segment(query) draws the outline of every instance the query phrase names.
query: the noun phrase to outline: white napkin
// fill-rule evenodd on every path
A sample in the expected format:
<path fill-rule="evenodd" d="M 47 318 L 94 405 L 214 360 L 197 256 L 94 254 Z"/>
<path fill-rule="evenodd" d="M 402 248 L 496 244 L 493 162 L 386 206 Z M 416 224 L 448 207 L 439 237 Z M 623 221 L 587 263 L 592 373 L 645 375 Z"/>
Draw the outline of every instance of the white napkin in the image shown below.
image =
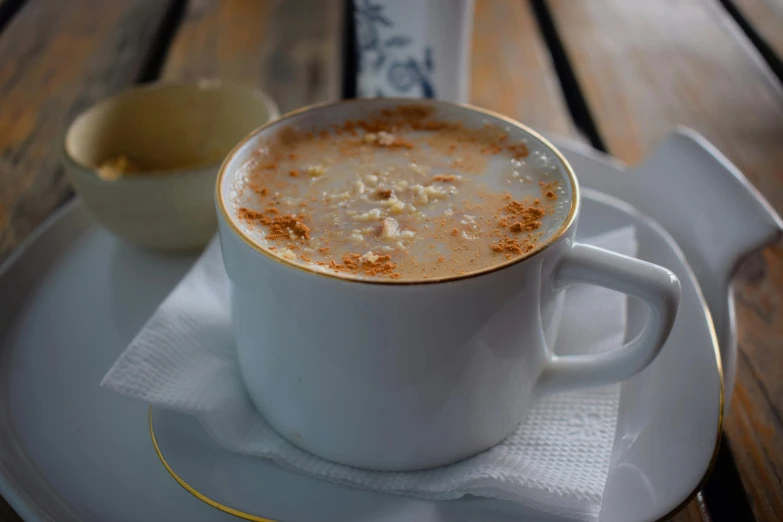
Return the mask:
<path fill-rule="evenodd" d="M 361 470 L 329 462 L 301 450 L 276 433 L 255 410 L 246 394 L 240 376 L 230 324 L 228 282 L 217 240 L 213 240 L 197 263 L 171 293 L 105 376 L 101 386 L 164 408 L 196 415 L 213 438 L 230 451 L 272 459 L 282 466 L 323 479 L 372 490 L 431 499 L 453 499 L 469 494 L 515 501 L 535 509 L 579 520 L 597 520 L 613 447 L 619 399 L 619 384 L 544 397 L 535 403 L 525 422 L 506 440 L 482 454 L 448 466 L 419 472 L 380 472 Z M 597 287 L 579 285 L 566 290 L 559 315 L 562 319 L 557 336 L 556 353 L 596 353 L 617 346 L 624 340 L 626 323 L 626 296 Z M 627 227 L 590 238 L 589 243 L 629 255 L 636 255 L 636 244 L 634 227 Z"/>

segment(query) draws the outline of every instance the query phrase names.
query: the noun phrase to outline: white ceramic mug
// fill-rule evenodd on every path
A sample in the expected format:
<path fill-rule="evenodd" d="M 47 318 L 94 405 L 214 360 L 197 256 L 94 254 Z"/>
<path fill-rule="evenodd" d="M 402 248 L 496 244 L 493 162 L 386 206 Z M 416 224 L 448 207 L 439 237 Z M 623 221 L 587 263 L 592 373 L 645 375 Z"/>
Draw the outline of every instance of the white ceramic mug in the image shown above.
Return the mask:
<path fill-rule="evenodd" d="M 528 254 L 479 273 L 411 282 L 391 280 L 359 281 L 310 270 L 273 255 L 253 242 L 239 225 L 230 198 L 232 181 L 263 140 L 285 126 L 324 126 L 363 117 L 399 104 L 403 100 L 375 99 L 340 102 L 299 110 L 257 130 L 234 149 L 221 168 L 216 192 L 220 235 L 226 268 L 232 284 L 232 312 L 241 370 L 249 395 L 264 417 L 279 433 L 298 446 L 324 458 L 356 467 L 387 470 L 411 470 L 443 465 L 484 451 L 508 436 L 522 420 L 536 394 L 619 382 L 642 370 L 656 357 L 670 332 L 678 309 L 680 286 L 675 274 L 665 268 L 574 241 L 579 208 L 579 192 L 576 177 L 564 157 L 538 134 L 513 121 L 481 109 L 430 100 L 417 102 L 435 108 L 435 118 L 461 121 L 469 127 L 490 123 L 507 129 L 511 140 L 527 139 L 551 149 L 572 196 L 571 210 L 559 231 Z M 604 354 L 556 357 L 544 334 L 552 325 L 558 291 L 573 283 L 595 284 L 622 292 L 648 303 L 650 312 L 646 325 L 637 338 Z"/>

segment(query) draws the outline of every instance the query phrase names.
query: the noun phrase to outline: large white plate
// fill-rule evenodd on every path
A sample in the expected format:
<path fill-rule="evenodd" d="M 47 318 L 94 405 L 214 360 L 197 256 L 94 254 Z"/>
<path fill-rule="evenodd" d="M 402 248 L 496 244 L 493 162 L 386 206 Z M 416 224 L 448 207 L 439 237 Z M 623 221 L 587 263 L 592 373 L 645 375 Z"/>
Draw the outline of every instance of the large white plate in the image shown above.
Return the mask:
<path fill-rule="evenodd" d="M 194 257 L 171 257 L 140 251 L 120 242 L 94 223 L 77 200 L 52 217 L 0 271 L 0 492 L 26 520 L 86 521 L 235 520 L 196 499 L 171 479 L 157 458 L 150 437 L 146 406 L 101 390 L 97 384 L 124 347 L 193 262 Z M 672 338 L 659 359 L 646 371 L 624 385 L 619 430 L 601 520 L 630 520 L 668 513 L 688 497 L 702 481 L 713 457 L 720 425 L 720 378 L 708 316 L 686 264 L 672 243 L 652 224 L 596 200 L 587 190 L 580 233 L 593 234 L 615 220 L 618 225 L 635 219 L 639 222 L 640 256 L 673 269 L 685 283 L 686 298 Z M 286 498 L 298 509 L 310 503 L 322 510 L 336 488 L 335 498 L 368 498 L 345 508 L 366 519 L 412 519 L 409 507 L 424 520 L 504 519 L 509 513 L 519 517 L 516 506 L 477 499 L 466 499 L 451 503 L 430 503 L 366 493 L 295 476 L 276 475 L 281 483 L 302 480 L 304 490 L 281 493 L 267 516 L 283 514 Z M 246 507 L 242 489 L 224 489 L 221 500 L 238 507 Z M 294 519 L 325 520 L 329 512 L 315 510 L 308 513 L 293 512 Z M 230 486 L 236 479 L 219 467 L 212 470 Z M 597 208 L 606 208 L 606 222 L 588 219 Z M 262 497 L 270 484 L 244 484 Z M 631 323 L 638 323 L 639 309 L 631 307 Z M 606 164 L 593 160 L 592 169 L 607 170 Z M 175 457 L 161 436 L 163 453 Z M 578 171 L 584 185 L 590 186 L 589 175 Z"/>

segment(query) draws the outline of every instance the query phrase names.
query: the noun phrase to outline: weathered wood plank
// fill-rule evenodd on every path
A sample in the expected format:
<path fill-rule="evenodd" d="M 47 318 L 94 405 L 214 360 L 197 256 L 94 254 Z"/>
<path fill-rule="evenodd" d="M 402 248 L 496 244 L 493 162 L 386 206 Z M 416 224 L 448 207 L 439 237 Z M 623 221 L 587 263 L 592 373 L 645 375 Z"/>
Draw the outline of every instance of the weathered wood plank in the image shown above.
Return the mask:
<path fill-rule="evenodd" d="M 566 136 L 577 137 L 577 132 L 568 112 L 548 50 L 536 23 L 530 5 L 522 1 L 476 0 L 472 46 L 471 87 L 471 103 L 504 114 L 541 131 L 549 131 Z"/>
<path fill-rule="evenodd" d="M 736 286 L 740 347 L 737 375 L 732 405 L 726 424 L 726 431 L 731 440 L 736 464 L 741 476 L 745 490 L 749 492 L 751 506 L 758 520 L 783 520 L 783 353 L 783 307 L 781 302 L 783 283 L 783 248 L 771 248 L 764 252 L 765 262 L 760 263 L 761 271 L 755 277 Z M 766 275 L 763 271 L 766 264 Z"/>
<path fill-rule="evenodd" d="M 262 87 L 276 100 L 283 112 L 305 105 L 339 97 L 343 1 L 302 0 L 297 2 L 278 0 L 256 0 L 251 2 L 244 0 L 192 0 L 189 4 L 184 18 L 165 63 L 162 76 L 167 79 L 195 79 L 207 77 L 219 78 Z"/>
<path fill-rule="evenodd" d="M 741 350 L 739 359 L 743 362 L 738 365 L 738 372 L 732 407 L 727 420 L 727 432 L 731 439 L 735 461 L 742 477 L 744 488 L 750 493 L 749 498 L 754 514 L 759 521 L 776 520 L 783 520 L 783 493 L 780 488 L 783 483 L 783 452 L 781 452 L 781 443 L 783 431 L 783 420 L 768 405 L 771 398 L 760 383 L 746 350 Z M 780 365 L 776 369 L 780 373 Z"/>
<path fill-rule="evenodd" d="M 783 162 L 783 89 L 738 28 L 717 3 L 711 0 L 684 0 L 676 2 L 629 2 L 622 0 L 552 0 L 549 4 L 565 46 L 602 136 L 613 154 L 626 162 L 635 163 L 643 157 L 652 145 L 680 124 L 691 126 L 703 134 L 735 162 L 779 211 L 783 210 L 783 184 L 779 176 Z"/>
<path fill-rule="evenodd" d="M 783 248 L 773 246 L 747 264 L 743 271 L 743 277 L 737 282 L 735 291 L 740 346 L 746 357 L 749 368 L 763 390 L 772 414 L 779 419 L 783 419 L 783 293 Z M 783 458 L 783 430 L 778 435 L 779 439 L 778 450 Z M 783 480 L 783 467 L 779 477 Z"/>
<path fill-rule="evenodd" d="M 740 13 L 745 17 L 755 30 L 777 55 L 781 59 L 783 59 L 783 0 L 731 0 Z"/>
<path fill-rule="evenodd" d="M 71 193 L 60 167 L 60 142 L 70 120 L 91 103 L 134 82 L 140 71 L 169 2 L 150 0 L 121 0 L 109 2 L 40 0 L 26 3 L 0 35 L 0 172 L 0 261 L 4 258 Z"/>
<path fill-rule="evenodd" d="M 682 0 L 675 2 L 626 2 L 622 0 L 550 0 L 549 6 L 600 133 L 612 154 L 630 163 L 640 161 L 653 145 L 680 123 L 700 131 L 734 161 L 779 212 L 783 210 L 783 88 L 738 27 L 717 2 L 706 0 Z M 742 480 L 759 519 L 783 519 L 780 509 L 783 490 L 780 468 L 783 457 L 779 419 L 783 410 L 781 380 L 783 333 L 783 252 L 779 249 L 768 249 L 754 282 L 738 284 L 738 334 L 741 352 L 732 413 L 726 425 Z M 756 457 L 763 452 L 771 464 L 766 469 Z"/>

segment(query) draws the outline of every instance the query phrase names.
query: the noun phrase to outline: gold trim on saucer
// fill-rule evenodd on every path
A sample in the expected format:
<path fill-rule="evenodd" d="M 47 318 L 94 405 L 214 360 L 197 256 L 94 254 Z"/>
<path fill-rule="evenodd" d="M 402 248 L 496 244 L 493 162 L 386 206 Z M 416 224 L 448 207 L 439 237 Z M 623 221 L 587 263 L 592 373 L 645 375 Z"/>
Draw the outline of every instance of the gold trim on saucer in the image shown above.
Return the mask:
<path fill-rule="evenodd" d="M 224 505 L 212 499 L 201 493 L 184 481 L 171 467 L 165 459 L 158 444 L 154 431 L 152 413 L 152 408 L 150 405 L 148 413 L 149 431 L 154 448 L 161 462 L 170 475 L 188 492 L 203 502 L 219 510 L 242 519 L 254 522 L 279 522 L 274 520 L 246 513 Z"/>
<path fill-rule="evenodd" d="M 498 113 L 471 105 L 441 100 L 416 100 L 400 98 L 383 98 L 381 99 L 353 99 L 323 102 L 299 108 L 261 126 L 247 136 L 229 152 L 222 164 L 218 173 L 215 189 L 215 198 L 219 213 L 219 218 L 223 219 L 236 237 L 261 254 L 275 261 L 317 276 L 323 276 L 344 281 L 371 284 L 396 285 L 413 285 L 430 284 L 462 280 L 490 273 L 510 266 L 527 259 L 543 251 L 566 233 L 575 222 L 580 202 L 579 186 L 574 170 L 561 152 L 551 143 L 537 132 L 513 119 Z M 384 105 L 390 102 L 407 105 L 419 105 L 432 107 L 447 106 L 470 110 L 499 120 L 519 129 L 540 142 L 551 151 L 563 166 L 572 189 L 572 200 L 568 215 L 557 231 L 550 237 L 530 252 L 497 265 L 460 275 L 452 275 L 429 279 L 396 280 L 392 279 L 368 279 L 354 276 L 314 270 L 296 262 L 287 260 L 265 249 L 252 240 L 239 226 L 226 207 L 222 187 L 228 165 L 242 148 L 252 139 L 274 125 L 284 125 L 289 118 L 313 110 L 357 103 Z"/>

